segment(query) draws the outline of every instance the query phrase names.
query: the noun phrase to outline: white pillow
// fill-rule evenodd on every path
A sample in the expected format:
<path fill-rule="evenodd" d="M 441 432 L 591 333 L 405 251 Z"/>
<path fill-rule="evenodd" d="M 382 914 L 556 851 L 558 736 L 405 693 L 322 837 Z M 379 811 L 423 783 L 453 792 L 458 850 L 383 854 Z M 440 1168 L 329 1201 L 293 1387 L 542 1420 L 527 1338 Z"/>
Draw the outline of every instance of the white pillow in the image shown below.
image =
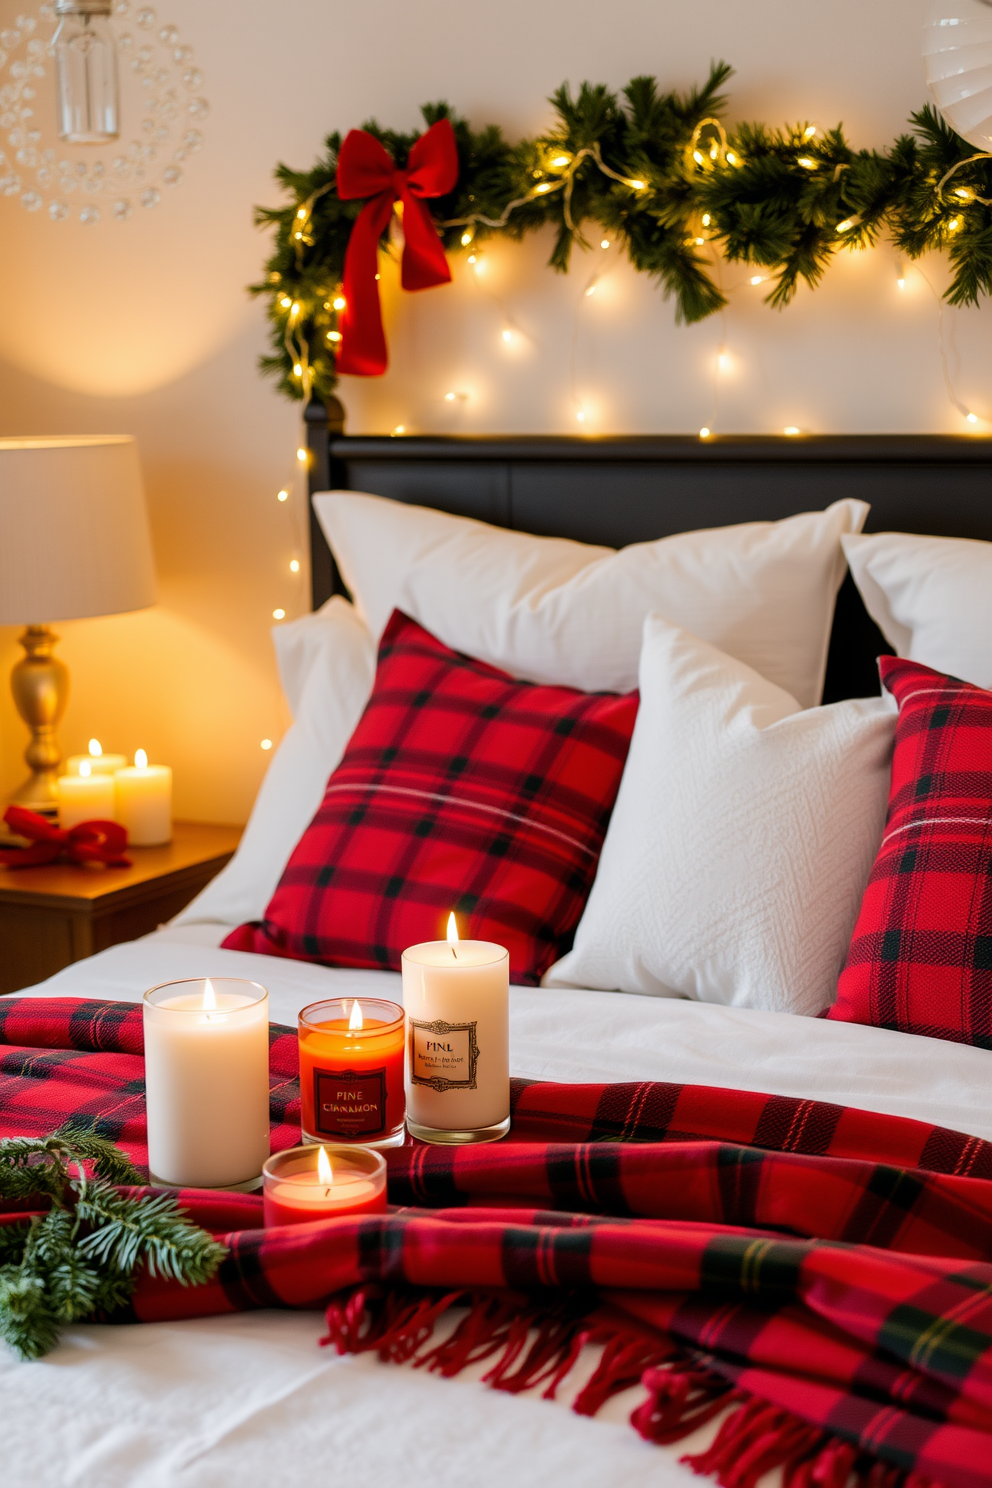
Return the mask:
<path fill-rule="evenodd" d="M 898 655 L 986 688 L 992 685 L 992 543 L 976 540 L 942 538 L 898 533 L 842 537 L 845 554 L 867 610 Z"/>
<path fill-rule="evenodd" d="M 641 701 L 628 759 L 591 894 L 569 953 L 547 972 L 543 985 L 615 990 L 814 1015 L 831 1002 L 881 835 L 886 811 L 895 709 L 884 698 L 846 701 L 802 712 L 794 698 L 710 645 L 652 615 L 645 625 L 640 671 Z"/>
<path fill-rule="evenodd" d="M 586 691 L 628 691 L 634 688 L 645 616 L 656 611 L 736 656 L 811 707 L 821 696 L 836 593 L 845 570 L 840 535 L 860 530 L 869 508 L 857 500 L 841 500 L 825 510 L 782 520 L 691 532 L 617 550 L 560 539 L 540 538 L 361 493 L 335 492 L 316 495 L 312 503 L 359 611 L 378 640 L 393 608 L 400 608 L 446 644 L 533 682 L 571 686 Z"/>
<path fill-rule="evenodd" d="M 231 861 L 171 923 L 184 924 L 208 922 L 234 925 L 261 918 L 293 850 L 320 805 L 328 777 L 338 765 L 372 690 L 377 654 L 372 637 L 347 600 L 335 596 L 316 613 L 276 628 L 272 631 L 283 688 L 295 719 L 275 754 L 263 780 L 241 843 Z"/>

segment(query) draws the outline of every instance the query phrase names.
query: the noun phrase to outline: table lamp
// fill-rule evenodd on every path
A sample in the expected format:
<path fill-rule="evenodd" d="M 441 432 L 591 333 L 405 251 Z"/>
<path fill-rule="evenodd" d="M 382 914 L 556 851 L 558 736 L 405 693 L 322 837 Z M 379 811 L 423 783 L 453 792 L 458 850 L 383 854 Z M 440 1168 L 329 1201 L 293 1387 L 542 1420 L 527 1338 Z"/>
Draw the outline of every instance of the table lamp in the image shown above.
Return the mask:
<path fill-rule="evenodd" d="M 61 754 L 55 732 L 68 700 L 69 671 L 53 653 L 57 638 L 49 622 L 119 613 L 151 606 L 156 600 L 153 556 L 136 442 L 131 436 L 0 438 L 0 624 L 25 624 L 20 642 L 27 654 L 12 668 L 11 683 L 16 706 L 32 735 L 24 756 L 32 773 L 11 800 L 46 815 L 57 812 L 56 781 Z"/>

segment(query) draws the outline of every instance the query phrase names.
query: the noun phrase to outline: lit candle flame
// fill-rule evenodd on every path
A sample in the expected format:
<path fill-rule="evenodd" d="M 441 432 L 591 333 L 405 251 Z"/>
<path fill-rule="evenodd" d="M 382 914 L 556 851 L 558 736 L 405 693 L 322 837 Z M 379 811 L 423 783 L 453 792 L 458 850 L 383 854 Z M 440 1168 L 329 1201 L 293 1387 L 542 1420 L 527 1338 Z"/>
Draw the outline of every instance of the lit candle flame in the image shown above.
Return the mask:
<path fill-rule="evenodd" d="M 91 777 L 92 769 L 89 761 L 84 760 L 80 763 L 79 770 L 80 776 L 85 777 Z"/>
<path fill-rule="evenodd" d="M 100 741 L 92 737 L 88 743 L 88 750 L 90 755 L 97 758 L 101 757 L 103 753 Z"/>
<path fill-rule="evenodd" d="M 135 767 L 139 769 L 145 769 L 148 765 L 148 759 L 146 751 L 139 749 L 135 752 L 134 761 Z"/>
<path fill-rule="evenodd" d="M 204 981 L 204 987 L 202 1007 L 205 1012 L 216 1010 L 217 1006 L 215 993 L 209 978 Z"/>
<path fill-rule="evenodd" d="M 457 960 L 457 952 L 455 948 L 459 940 L 456 918 L 453 912 L 449 913 L 447 928 L 447 941 L 452 952 L 453 957 Z"/>
<path fill-rule="evenodd" d="M 357 1000 L 354 1000 L 349 1021 L 349 1031 L 361 1031 L 363 1028 L 363 1018 L 360 1005 Z"/>
<path fill-rule="evenodd" d="M 319 1181 L 329 1188 L 333 1182 L 333 1170 L 325 1148 L 321 1145 L 318 1149 L 317 1168 Z"/>

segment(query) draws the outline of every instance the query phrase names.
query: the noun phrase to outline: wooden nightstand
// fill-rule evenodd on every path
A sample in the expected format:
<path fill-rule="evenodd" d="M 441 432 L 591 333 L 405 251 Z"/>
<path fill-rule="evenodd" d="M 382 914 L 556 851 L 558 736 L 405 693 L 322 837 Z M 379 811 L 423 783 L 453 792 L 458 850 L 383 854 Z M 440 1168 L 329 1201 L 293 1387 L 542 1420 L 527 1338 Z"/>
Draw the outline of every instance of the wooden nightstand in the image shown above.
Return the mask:
<path fill-rule="evenodd" d="M 149 933 L 180 911 L 231 858 L 241 837 L 241 828 L 199 823 L 175 822 L 173 842 L 161 847 L 128 847 L 132 867 L 89 869 L 63 864 L 14 870 L 0 866 L 0 993 L 13 992 L 47 978 L 69 964 L 115 944 Z"/>

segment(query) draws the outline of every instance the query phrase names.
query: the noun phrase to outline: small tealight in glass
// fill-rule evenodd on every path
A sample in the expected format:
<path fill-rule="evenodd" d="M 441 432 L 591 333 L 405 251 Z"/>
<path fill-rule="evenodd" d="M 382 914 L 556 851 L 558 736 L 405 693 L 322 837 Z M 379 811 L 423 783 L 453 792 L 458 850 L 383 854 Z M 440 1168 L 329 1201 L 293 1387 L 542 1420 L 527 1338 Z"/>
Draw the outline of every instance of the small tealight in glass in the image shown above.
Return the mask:
<path fill-rule="evenodd" d="M 269 1158 L 263 1168 L 263 1193 L 264 1223 L 266 1227 L 305 1223 L 341 1216 L 381 1213 L 386 1209 L 386 1164 L 381 1155 L 371 1149 L 354 1146 L 305 1145 L 278 1153 Z"/>

